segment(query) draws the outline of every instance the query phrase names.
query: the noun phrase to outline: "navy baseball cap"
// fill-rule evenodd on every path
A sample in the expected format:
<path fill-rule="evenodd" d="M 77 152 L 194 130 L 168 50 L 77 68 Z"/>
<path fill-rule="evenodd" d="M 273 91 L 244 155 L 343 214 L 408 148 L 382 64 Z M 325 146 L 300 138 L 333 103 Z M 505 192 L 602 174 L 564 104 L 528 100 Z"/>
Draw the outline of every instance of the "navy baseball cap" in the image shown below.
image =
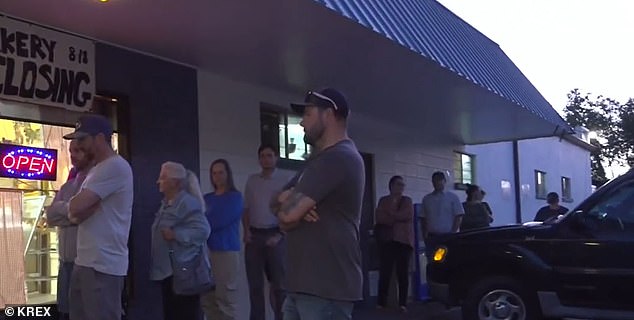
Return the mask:
<path fill-rule="evenodd" d="M 345 96 L 338 90 L 331 88 L 325 88 L 319 91 L 308 91 L 305 97 L 304 102 L 300 103 L 291 103 L 291 107 L 296 113 L 302 114 L 307 106 L 314 106 L 324 108 L 330 108 L 334 109 L 336 115 L 347 118 L 350 112 Z"/>
<path fill-rule="evenodd" d="M 81 116 L 76 123 L 75 131 L 69 134 L 63 136 L 63 138 L 68 140 L 79 139 L 89 136 L 95 136 L 100 133 L 107 137 L 111 136 L 113 132 L 112 126 L 109 120 L 103 116 L 94 114 Z"/>

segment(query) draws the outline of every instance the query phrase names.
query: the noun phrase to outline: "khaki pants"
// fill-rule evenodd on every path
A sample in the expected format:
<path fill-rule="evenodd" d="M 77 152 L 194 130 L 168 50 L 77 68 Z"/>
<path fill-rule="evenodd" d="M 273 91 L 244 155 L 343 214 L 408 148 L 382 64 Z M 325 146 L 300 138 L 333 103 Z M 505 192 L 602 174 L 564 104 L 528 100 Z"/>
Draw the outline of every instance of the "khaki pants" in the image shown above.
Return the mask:
<path fill-rule="evenodd" d="M 216 285 L 216 289 L 201 296 L 201 306 L 205 314 L 207 320 L 232 320 L 236 319 L 238 296 L 237 288 L 238 286 L 238 277 L 240 257 L 240 252 L 236 251 L 210 251 L 209 256 L 212 268 L 212 272 Z"/>

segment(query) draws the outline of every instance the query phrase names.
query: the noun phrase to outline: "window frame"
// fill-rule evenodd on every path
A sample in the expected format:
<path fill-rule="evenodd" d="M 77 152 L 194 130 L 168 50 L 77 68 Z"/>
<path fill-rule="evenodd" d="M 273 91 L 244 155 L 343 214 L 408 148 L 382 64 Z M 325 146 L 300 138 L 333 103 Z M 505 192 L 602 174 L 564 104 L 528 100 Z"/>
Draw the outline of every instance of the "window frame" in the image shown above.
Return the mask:
<path fill-rule="evenodd" d="M 540 199 L 544 200 L 547 199 L 548 190 L 546 180 L 547 173 L 544 171 L 538 170 L 534 170 L 535 193 L 535 195 L 536 199 Z M 543 190 L 540 186 L 539 182 L 540 178 L 539 179 L 540 174 L 543 175 L 541 179 L 542 180 Z"/>
<path fill-rule="evenodd" d="M 277 154 L 278 152 L 278 158 L 277 167 L 281 169 L 298 170 L 304 166 L 306 160 L 289 159 L 289 145 L 288 130 L 290 110 L 279 106 L 262 102 L 260 105 L 260 140 L 261 144 L 270 144 L 270 141 L 264 141 L 262 117 L 263 113 L 274 114 L 279 118 L 277 123 L 278 127 L 282 125 L 284 126 L 284 138 L 285 143 L 284 148 L 284 154 L 282 154 L 282 146 L 278 144 L 281 137 L 278 136 L 277 143 L 273 144 L 278 147 Z M 309 148 L 307 144 L 305 148 Z"/>
<path fill-rule="evenodd" d="M 561 193 L 562 201 L 568 203 L 570 203 L 574 201 L 572 195 L 572 183 L 571 178 L 563 176 L 561 178 Z"/>
<path fill-rule="evenodd" d="M 459 151 L 454 151 L 453 157 L 454 157 L 453 161 L 454 189 L 459 190 L 466 190 L 468 184 L 476 184 L 475 155 Z M 469 160 L 470 166 L 469 172 L 471 177 L 467 182 L 464 177 L 465 170 L 463 164 L 463 157 L 467 156 Z M 457 166 L 459 163 L 459 169 Z"/>

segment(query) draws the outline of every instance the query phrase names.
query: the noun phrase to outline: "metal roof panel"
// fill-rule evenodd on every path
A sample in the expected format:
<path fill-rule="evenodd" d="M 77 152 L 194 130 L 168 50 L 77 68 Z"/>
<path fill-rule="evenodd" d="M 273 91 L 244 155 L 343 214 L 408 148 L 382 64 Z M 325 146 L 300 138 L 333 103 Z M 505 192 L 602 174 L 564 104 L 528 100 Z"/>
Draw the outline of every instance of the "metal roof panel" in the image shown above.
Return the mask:
<path fill-rule="evenodd" d="M 474 83 L 536 114 L 552 123 L 566 128 L 570 128 L 560 116 L 496 43 L 487 37 L 435 0 L 313 0 L 416 52 Z"/>

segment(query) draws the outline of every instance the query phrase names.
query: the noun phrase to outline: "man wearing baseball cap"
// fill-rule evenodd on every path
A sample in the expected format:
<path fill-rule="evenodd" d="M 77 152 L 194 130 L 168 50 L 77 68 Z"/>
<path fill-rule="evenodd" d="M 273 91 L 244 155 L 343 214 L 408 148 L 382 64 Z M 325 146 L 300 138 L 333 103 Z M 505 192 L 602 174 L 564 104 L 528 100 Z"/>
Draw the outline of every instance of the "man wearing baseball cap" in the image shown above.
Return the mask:
<path fill-rule="evenodd" d="M 275 210 L 282 229 L 287 231 L 287 297 L 284 303 L 283 310 L 285 320 L 314 319 L 351 319 L 353 303 L 362 299 L 362 285 L 361 254 L 359 244 L 359 227 L 365 178 L 364 163 L 355 145 L 347 133 L 347 121 L 350 111 L 344 95 L 336 89 L 326 88 L 318 91 L 310 91 L 306 94 L 304 102 L 291 105 L 294 110 L 302 115 L 301 124 L 305 132 L 304 140 L 313 147 L 313 152 L 302 171 L 292 180 L 277 198 L 278 206 Z"/>
<path fill-rule="evenodd" d="M 81 186 L 79 193 L 71 199 L 68 206 L 69 218 L 71 222 L 78 224 L 77 247 L 77 254 L 71 279 L 70 298 L 70 320 L 121 320 L 121 296 L 128 267 L 128 249 L 127 245 L 131 221 L 133 196 L 133 178 L 131 168 L 127 161 L 117 154 L 112 148 L 111 139 L 113 131 L 110 122 L 103 116 L 92 114 L 81 116 L 76 125 L 75 131 L 64 136 L 65 139 L 76 140 L 80 148 L 95 165 L 90 171 Z"/>

